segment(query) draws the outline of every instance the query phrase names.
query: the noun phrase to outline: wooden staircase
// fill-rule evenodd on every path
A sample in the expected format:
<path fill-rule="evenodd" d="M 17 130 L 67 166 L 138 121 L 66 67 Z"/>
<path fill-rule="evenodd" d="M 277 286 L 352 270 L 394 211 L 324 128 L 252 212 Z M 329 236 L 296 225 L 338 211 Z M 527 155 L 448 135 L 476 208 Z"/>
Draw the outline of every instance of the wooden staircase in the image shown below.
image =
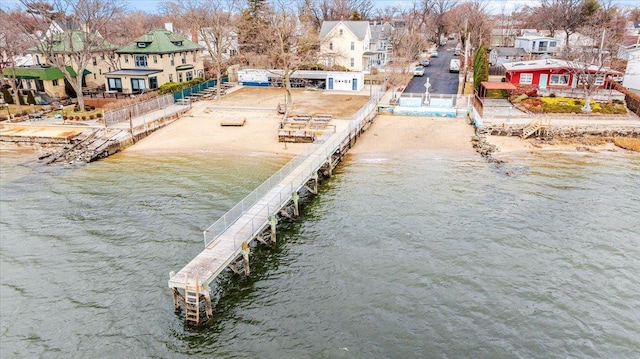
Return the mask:
<path fill-rule="evenodd" d="M 190 324 L 196 325 L 196 326 L 200 324 L 200 305 L 199 280 L 197 276 L 195 279 L 195 286 L 189 285 L 188 277 L 185 280 L 185 321 Z"/>
<path fill-rule="evenodd" d="M 550 126 L 550 120 L 548 119 L 535 119 L 528 124 L 524 126 L 521 136 L 522 139 L 525 139 L 542 129 L 547 128 Z"/>

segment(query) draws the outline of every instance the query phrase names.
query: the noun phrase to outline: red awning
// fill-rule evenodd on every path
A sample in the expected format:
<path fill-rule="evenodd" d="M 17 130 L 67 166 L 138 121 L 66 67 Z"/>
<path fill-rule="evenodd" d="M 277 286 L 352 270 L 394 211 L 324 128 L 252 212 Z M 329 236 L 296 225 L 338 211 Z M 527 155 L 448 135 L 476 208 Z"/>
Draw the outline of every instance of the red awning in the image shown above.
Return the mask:
<path fill-rule="evenodd" d="M 481 81 L 481 86 L 488 90 L 515 90 L 516 86 L 509 82 L 493 82 L 483 81 L 482 83 Z"/>

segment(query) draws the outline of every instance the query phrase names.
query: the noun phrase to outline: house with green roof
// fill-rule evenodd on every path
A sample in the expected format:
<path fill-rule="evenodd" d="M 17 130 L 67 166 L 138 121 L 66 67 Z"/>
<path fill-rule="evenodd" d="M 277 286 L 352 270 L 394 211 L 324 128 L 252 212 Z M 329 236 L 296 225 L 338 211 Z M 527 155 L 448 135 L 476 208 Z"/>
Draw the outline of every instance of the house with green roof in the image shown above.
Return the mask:
<path fill-rule="evenodd" d="M 56 33 L 43 40 L 37 45 L 26 50 L 32 55 L 34 65 L 52 66 L 56 65 L 48 61 L 53 57 L 62 56 L 68 57 L 73 55 L 74 61 L 65 61 L 69 66 L 77 59 L 88 59 L 86 65 L 86 69 L 83 73 L 83 87 L 98 87 L 103 85 L 105 80 L 104 73 L 111 71 L 117 67 L 115 62 L 116 58 L 115 53 L 117 46 L 108 42 L 98 34 L 94 34 L 79 30 L 67 30 L 60 33 Z"/>
<path fill-rule="evenodd" d="M 168 82 L 181 82 L 190 80 L 196 77 L 204 77 L 204 66 L 202 58 L 203 47 L 197 43 L 168 30 L 153 30 L 116 51 L 121 68 L 105 74 L 106 78 L 106 90 L 115 92 L 134 93 L 140 92 L 146 89 L 154 89 Z"/>
<path fill-rule="evenodd" d="M 40 93 L 45 93 L 52 97 L 63 98 L 68 97 L 65 91 L 65 80 L 64 75 L 59 68 L 46 65 L 33 65 L 29 66 L 5 67 L 2 73 L 2 77 L 10 79 L 15 79 L 18 84 L 18 88 L 30 90 L 35 90 Z M 71 76 L 75 77 L 76 73 L 74 69 L 69 66 L 67 70 Z"/>

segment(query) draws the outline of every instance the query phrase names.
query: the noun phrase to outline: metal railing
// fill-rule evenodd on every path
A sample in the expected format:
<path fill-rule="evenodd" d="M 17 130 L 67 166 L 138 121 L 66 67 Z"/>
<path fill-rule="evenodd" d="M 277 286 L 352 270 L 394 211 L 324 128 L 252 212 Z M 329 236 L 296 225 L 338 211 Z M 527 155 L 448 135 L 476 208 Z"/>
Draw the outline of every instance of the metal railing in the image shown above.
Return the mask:
<path fill-rule="evenodd" d="M 174 100 L 172 95 L 163 95 L 119 109 L 111 111 L 105 113 L 105 124 L 107 127 L 122 122 L 128 121 L 132 118 L 140 116 L 157 110 L 162 109 L 174 104 Z"/>
<path fill-rule="evenodd" d="M 281 169 L 260 185 L 240 202 L 204 231 L 204 243 L 205 247 L 209 246 L 250 208 L 254 206 L 259 200 L 268 196 L 266 202 L 251 218 L 243 227 L 234 234 L 234 248 L 238 249 L 245 240 L 253 238 L 264 226 L 270 216 L 274 215 L 287 203 L 291 200 L 293 192 L 304 186 L 307 182 L 323 164 L 327 163 L 343 141 L 375 110 L 378 103 L 384 92 L 379 90 L 351 119 L 347 128 L 337 136 L 331 133 L 326 133 L 309 146 L 306 151 L 298 155 L 286 164 Z M 294 178 L 287 178 L 297 169 L 304 165 L 299 175 Z M 334 138 L 331 143 L 326 143 L 330 138 Z"/>

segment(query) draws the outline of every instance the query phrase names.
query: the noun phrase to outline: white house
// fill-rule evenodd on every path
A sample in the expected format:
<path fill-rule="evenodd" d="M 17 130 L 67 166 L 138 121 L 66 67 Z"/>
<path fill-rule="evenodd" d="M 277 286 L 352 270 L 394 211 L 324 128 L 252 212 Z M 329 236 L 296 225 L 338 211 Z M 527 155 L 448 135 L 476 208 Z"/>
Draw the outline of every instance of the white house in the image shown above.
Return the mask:
<path fill-rule="evenodd" d="M 377 53 L 374 54 L 371 50 L 371 30 L 368 21 L 323 21 L 319 37 L 321 42 L 320 49 L 320 57 L 322 62 L 328 67 L 336 65 L 342 66 L 352 71 L 362 71 L 367 69 L 373 56 L 377 57 Z"/>
<path fill-rule="evenodd" d="M 628 59 L 627 66 L 622 85 L 627 88 L 640 91 L 640 47 L 636 47 L 636 48 L 628 52 Z"/>
<path fill-rule="evenodd" d="M 559 40 L 555 38 L 551 37 L 546 37 L 536 33 L 526 33 L 522 36 L 516 37 L 514 47 L 524 49 L 528 54 L 544 55 L 542 54 L 552 55 L 556 54 L 560 50 L 559 44 Z"/>

